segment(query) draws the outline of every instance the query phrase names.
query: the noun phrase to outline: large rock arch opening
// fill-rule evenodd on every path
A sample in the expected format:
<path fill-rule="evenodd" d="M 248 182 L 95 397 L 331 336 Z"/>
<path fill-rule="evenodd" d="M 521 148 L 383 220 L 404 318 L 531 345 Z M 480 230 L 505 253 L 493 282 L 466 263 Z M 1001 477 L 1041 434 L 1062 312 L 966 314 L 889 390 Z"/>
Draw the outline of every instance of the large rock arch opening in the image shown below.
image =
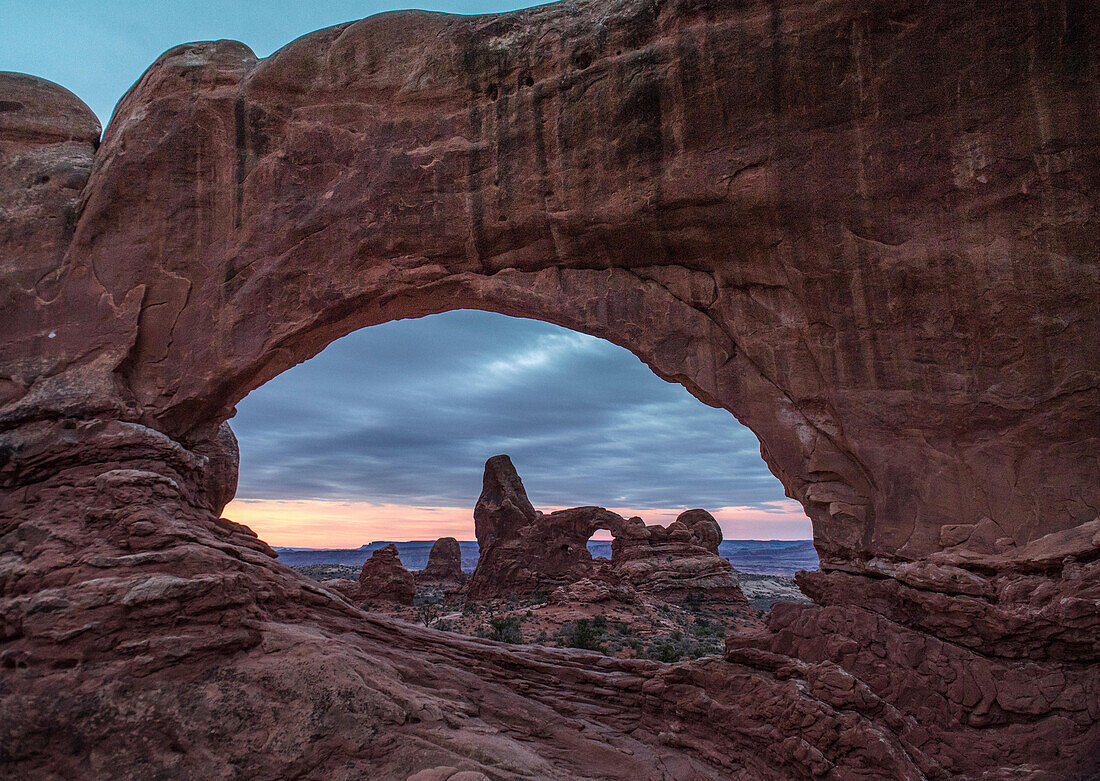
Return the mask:
<path fill-rule="evenodd" d="M 186 719 L 227 724 L 235 710 L 202 710 L 202 675 L 221 659 L 251 708 L 264 699 L 241 684 L 283 677 L 271 701 L 307 701 L 309 686 L 350 692 L 347 670 L 377 669 L 372 714 L 316 704 L 334 726 L 348 718 L 390 738 L 311 746 L 305 767 L 415 770 L 415 741 L 434 739 L 440 766 L 462 753 L 446 718 L 479 720 L 514 737 L 524 725 L 488 715 L 533 704 L 593 727 L 596 743 L 552 725 L 533 755 L 511 743 L 493 760 L 546 778 L 616 768 L 637 778 L 651 760 L 675 775 L 859 769 L 899 776 L 975 774 L 1024 762 L 1066 774 L 1096 767 L 1098 491 L 1098 247 L 1097 21 L 1082 3 L 898 4 L 866 10 L 843 4 L 597 2 L 481 17 L 393 13 L 312 33 L 260 62 L 239 42 L 188 43 L 164 54 L 121 101 L 100 144 L 91 112 L 62 88 L 18 74 L 0 75 L 0 182 L 8 199 L 0 239 L 5 331 L 0 335 L 1 529 L 12 562 L 4 577 L 4 663 L 20 676 L 3 697 L 16 760 L 30 767 L 84 767 L 93 749 L 57 749 L 57 735 L 78 734 L 107 748 L 138 721 L 118 683 L 84 704 L 69 696 L 36 723 L 24 714 L 72 683 L 72 668 L 140 678 L 165 727 L 137 754 L 162 766 L 188 740 L 211 746 Z M 230 495 L 236 463 L 224 422 L 247 391 L 362 325 L 465 307 L 543 319 L 619 343 L 706 402 L 730 409 L 761 438 L 764 458 L 812 519 L 824 571 L 804 585 L 820 605 L 777 612 L 769 636 L 731 643 L 728 659 L 668 672 L 634 669 L 621 720 L 556 703 L 533 658 L 363 620 L 328 594 L 310 591 L 264 555 L 266 546 L 216 514 Z M 201 756 L 278 776 L 310 730 L 306 715 L 287 719 L 285 748 L 261 759 L 243 742 Z M 448 705 L 431 692 L 420 648 L 448 649 L 473 693 Z M 289 673 L 290 625 L 304 626 L 317 668 Z M 534 682 L 525 701 L 502 694 L 500 672 L 520 664 Z M 760 705 L 778 697 L 821 728 L 809 733 Z M 976 733 L 1004 759 L 973 756 Z M 579 674 L 595 691 L 608 682 L 595 672 Z M 172 640 L 134 637 L 139 624 Z M 704 693 L 685 706 L 676 686 Z"/>

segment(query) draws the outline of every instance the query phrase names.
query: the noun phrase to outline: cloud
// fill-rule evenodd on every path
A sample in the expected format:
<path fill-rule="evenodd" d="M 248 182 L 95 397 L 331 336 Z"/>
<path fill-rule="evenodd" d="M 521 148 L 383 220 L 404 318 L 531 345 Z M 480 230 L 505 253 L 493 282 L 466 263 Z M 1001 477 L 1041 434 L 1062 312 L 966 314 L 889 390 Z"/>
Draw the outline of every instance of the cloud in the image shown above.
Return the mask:
<path fill-rule="evenodd" d="M 484 461 L 497 453 L 510 453 L 536 506 L 556 507 L 595 504 L 643 511 L 658 508 L 754 508 L 762 513 L 774 502 L 785 502 L 781 486 L 762 463 L 757 438 L 725 411 L 703 405 L 680 386 L 664 382 L 628 351 L 602 340 L 545 323 L 482 312 L 458 311 L 415 320 L 399 321 L 364 329 L 339 340 L 313 359 L 284 373 L 242 400 L 232 424 L 241 444 L 240 498 L 259 500 L 320 500 L 413 506 L 472 508 L 480 491 Z"/>
<path fill-rule="evenodd" d="M 412 506 L 388 503 L 324 500 L 266 500 L 237 498 L 225 509 L 226 516 L 249 527 L 271 545 L 294 547 L 353 548 L 375 540 L 432 540 L 442 536 L 452 536 L 464 541 L 475 539 L 471 507 L 429 506 Z M 718 508 L 713 512 L 722 528 L 725 539 L 809 539 L 807 521 L 798 504 L 786 499 L 786 506 L 778 501 L 765 509 L 740 507 Z M 642 515 L 647 523 L 669 525 L 683 508 L 648 508 Z M 636 514 L 634 508 L 611 507 L 613 511 L 625 516 Z M 593 539 L 611 539 L 610 533 L 600 530 Z M 564 507 L 539 507 L 547 513 Z"/>

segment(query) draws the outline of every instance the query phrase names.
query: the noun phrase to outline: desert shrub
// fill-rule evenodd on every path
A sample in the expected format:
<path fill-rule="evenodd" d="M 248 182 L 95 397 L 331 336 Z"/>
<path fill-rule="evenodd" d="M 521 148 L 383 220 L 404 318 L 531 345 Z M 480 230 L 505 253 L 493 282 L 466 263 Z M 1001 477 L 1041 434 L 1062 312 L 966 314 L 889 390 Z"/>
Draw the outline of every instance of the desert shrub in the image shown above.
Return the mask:
<path fill-rule="evenodd" d="M 442 594 L 439 589 L 430 587 L 426 588 L 418 589 L 414 597 L 414 605 L 417 606 L 424 604 L 441 604 L 443 600 Z"/>
<path fill-rule="evenodd" d="M 708 639 L 700 642 L 685 636 L 679 631 L 674 631 L 667 636 L 654 638 L 646 650 L 644 656 L 657 661 L 669 663 L 675 662 L 685 658 L 697 659 L 703 656 L 721 652 L 721 644 L 713 639 Z M 637 652 L 640 657 L 644 654 Z"/>
<path fill-rule="evenodd" d="M 697 617 L 694 623 L 695 634 L 702 638 L 724 638 L 725 634 L 725 629 L 720 623 L 713 623 L 705 618 Z"/>
<path fill-rule="evenodd" d="M 667 641 L 652 645 L 649 649 L 648 656 L 656 661 L 668 663 L 679 661 L 684 654 L 678 643 Z"/>
<path fill-rule="evenodd" d="M 438 602 L 424 602 L 416 607 L 416 613 L 419 620 L 423 623 L 425 627 L 430 627 L 441 622 L 442 614 Z"/>
<path fill-rule="evenodd" d="M 594 651 L 605 652 L 605 648 L 601 644 L 603 629 L 597 627 L 587 619 L 580 619 L 570 624 L 566 624 L 562 629 L 562 637 L 563 643 L 566 647 L 577 648 Z M 607 626 L 604 620 L 603 627 Z"/>
<path fill-rule="evenodd" d="M 468 600 L 464 604 L 462 610 L 463 615 L 468 616 L 476 616 L 480 614 L 481 610 L 480 606 L 477 602 Z"/>
<path fill-rule="evenodd" d="M 487 637 L 492 640 L 514 644 L 522 642 L 522 636 L 519 619 L 514 617 L 499 616 L 490 618 L 490 630 Z"/>
<path fill-rule="evenodd" d="M 699 612 L 705 598 L 701 592 L 690 592 L 685 599 L 684 607 L 691 612 Z"/>

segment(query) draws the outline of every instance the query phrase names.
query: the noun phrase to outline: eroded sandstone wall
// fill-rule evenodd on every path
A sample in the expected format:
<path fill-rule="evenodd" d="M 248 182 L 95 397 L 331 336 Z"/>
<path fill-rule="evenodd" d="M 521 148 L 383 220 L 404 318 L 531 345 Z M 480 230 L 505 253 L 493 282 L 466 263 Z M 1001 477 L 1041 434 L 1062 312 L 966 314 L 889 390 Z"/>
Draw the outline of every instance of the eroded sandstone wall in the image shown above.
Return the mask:
<path fill-rule="evenodd" d="M 63 243 L 44 223 L 42 239 L 13 235 L 5 256 L 49 279 L 49 288 L 36 293 L 23 270 L 7 281 L 11 315 L 0 350 L 8 375 L 0 418 L 8 426 L 64 415 L 135 420 L 192 445 L 208 436 L 247 391 L 357 326 L 468 306 L 545 319 L 612 339 L 709 403 L 726 406 L 761 437 L 763 457 L 811 516 L 825 564 L 858 568 L 870 558 L 912 558 L 938 549 L 943 525 L 994 520 L 1017 545 L 1095 517 L 1098 498 L 1097 214 L 1096 19 L 1081 5 L 898 3 L 866 10 L 849 4 L 593 3 L 474 18 L 399 12 L 318 31 L 259 61 L 238 42 L 187 44 L 164 54 L 120 102 Z M 52 128 L 20 142 L 53 145 Z"/>
<path fill-rule="evenodd" d="M 466 762 L 498 777 L 644 777 L 648 767 L 676 777 L 1001 776 L 1022 765 L 1060 777 L 1087 776 L 1098 764 L 1100 385 L 1098 249 L 1100 19 L 1087 2 L 666 2 L 594 0 L 486 17 L 393 13 L 312 33 L 260 62 L 239 42 L 188 43 L 164 54 L 120 102 L 101 142 L 93 114 L 65 89 L 23 75 L 0 74 L 0 654 L 4 666 L 2 760 L 26 773 L 249 775 L 405 773 Z M 357 327 L 464 306 L 539 318 L 614 340 L 706 402 L 727 408 L 761 437 L 763 458 L 811 517 L 824 572 L 804 582 L 819 604 L 775 613 L 765 636 L 730 642 L 728 659 L 661 668 L 493 646 L 379 623 L 279 566 L 249 530 L 218 517 L 235 484 L 236 449 L 223 423 L 251 389 Z"/>

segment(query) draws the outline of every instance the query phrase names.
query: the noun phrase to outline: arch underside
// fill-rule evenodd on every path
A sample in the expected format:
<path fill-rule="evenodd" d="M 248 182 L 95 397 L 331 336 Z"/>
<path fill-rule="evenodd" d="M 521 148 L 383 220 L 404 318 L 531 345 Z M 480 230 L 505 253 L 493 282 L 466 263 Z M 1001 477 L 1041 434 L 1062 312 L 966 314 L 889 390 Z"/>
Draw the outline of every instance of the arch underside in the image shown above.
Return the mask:
<path fill-rule="evenodd" d="M 497 777 L 648 777 L 654 767 L 680 778 L 870 772 L 899 777 L 995 774 L 1020 763 L 1067 776 L 1096 766 L 1100 617 L 1100 391 L 1096 99 L 1098 22 L 1072 2 L 1034 6 L 1022 0 L 988 8 L 941 3 L 858 10 L 843 4 L 612 3 L 558 4 L 492 17 L 393 13 L 312 33 L 261 61 L 236 41 L 185 44 L 164 54 L 120 102 L 100 144 L 96 120 L 74 95 L 35 78 L 1 74 L 0 170 L 8 223 L 0 226 L 0 279 L 7 325 L 0 337 L 0 531 L 4 601 L 0 656 L 13 677 L 0 697 L 11 761 L 33 770 L 111 772 L 106 756 L 205 773 L 381 772 L 393 775 L 465 763 Z M 247 392 L 358 327 L 460 308 L 541 319 L 610 340 L 755 431 L 767 464 L 810 515 L 823 570 L 799 581 L 816 605 L 777 607 L 764 634 L 729 638 L 726 658 L 669 667 L 499 646 L 372 618 L 283 568 L 248 530 L 218 516 L 236 486 L 236 449 L 224 423 Z M 120 734 L 149 732 L 141 747 L 123 747 Z"/>

